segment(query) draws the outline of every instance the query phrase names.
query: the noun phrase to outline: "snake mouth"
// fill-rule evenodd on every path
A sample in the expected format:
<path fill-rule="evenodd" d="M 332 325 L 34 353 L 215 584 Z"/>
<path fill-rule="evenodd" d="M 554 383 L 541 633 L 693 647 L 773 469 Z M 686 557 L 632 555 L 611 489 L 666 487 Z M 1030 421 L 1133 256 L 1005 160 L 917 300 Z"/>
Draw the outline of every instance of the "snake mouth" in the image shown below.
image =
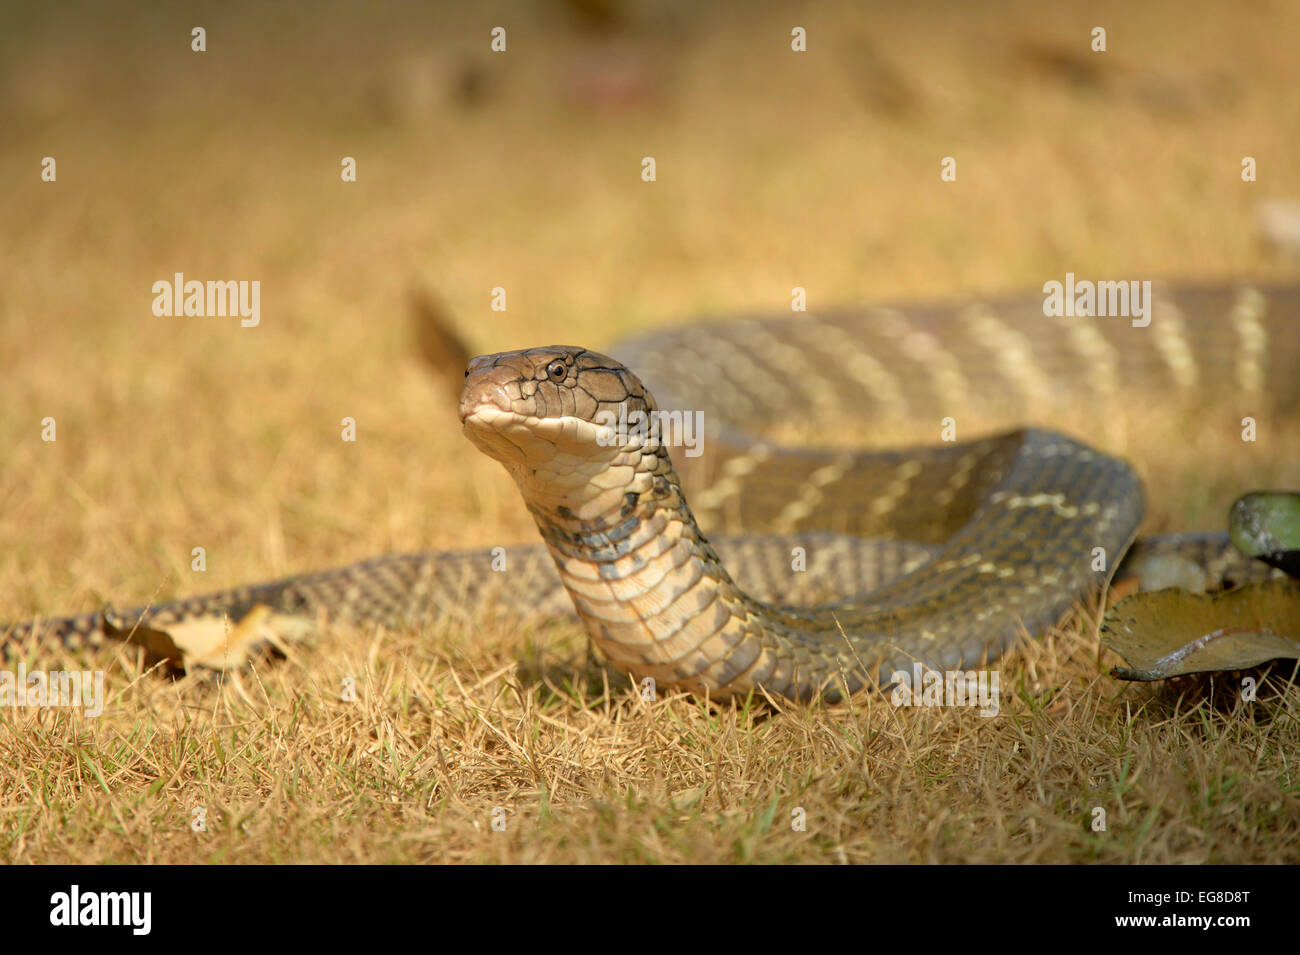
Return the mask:
<path fill-rule="evenodd" d="M 556 463 L 557 458 L 573 461 L 597 457 L 614 442 L 603 433 L 611 431 L 591 421 L 572 416 L 538 417 L 501 408 L 496 402 L 488 399 L 469 406 L 463 402 L 460 413 L 463 434 L 483 452 L 506 464 L 525 465 L 532 469 L 545 468 Z"/>

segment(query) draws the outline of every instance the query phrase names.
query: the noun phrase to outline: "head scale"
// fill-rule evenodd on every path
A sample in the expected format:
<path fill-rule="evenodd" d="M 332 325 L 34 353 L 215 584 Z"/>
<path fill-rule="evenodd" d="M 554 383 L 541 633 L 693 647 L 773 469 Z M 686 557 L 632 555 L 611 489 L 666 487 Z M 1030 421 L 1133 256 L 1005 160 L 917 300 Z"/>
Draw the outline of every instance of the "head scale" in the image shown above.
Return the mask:
<path fill-rule="evenodd" d="M 654 400 L 634 374 L 610 357 L 574 346 L 550 346 L 481 356 L 469 362 L 459 412 L 465 434 L 481 450 L 507 467 L 527 497 L 546 496 L 590 482 L 597 472 L 623 464 L 635 463 L 632 458 L 657 450 L 657 443 L 643 433 L 620 435 L 612 425 L 636 412 L 650 413 L 657 410 Z"/>

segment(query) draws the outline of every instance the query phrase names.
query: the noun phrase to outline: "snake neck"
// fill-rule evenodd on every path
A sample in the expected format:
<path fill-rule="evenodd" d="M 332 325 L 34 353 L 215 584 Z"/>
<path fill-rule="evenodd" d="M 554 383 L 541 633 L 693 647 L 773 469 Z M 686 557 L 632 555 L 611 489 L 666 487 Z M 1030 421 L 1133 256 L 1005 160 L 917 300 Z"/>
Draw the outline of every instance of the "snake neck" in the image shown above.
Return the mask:
<path fill-rule="evenodd" d="M 525 498 L 574 604 L 591 637 L 612 661 L 641 677 L 714 689 L 727 681 L 705 671 L 710 668 L 731 669 L 724 661 L 736 641 L 725 635 L 733 616 L 751 616 L 757 605 L 738 590 L 696 522 L 682 492 L 680 481 L 664 448 L 626 452 L 586 482 L 571 482 L 566 494 Z"/>

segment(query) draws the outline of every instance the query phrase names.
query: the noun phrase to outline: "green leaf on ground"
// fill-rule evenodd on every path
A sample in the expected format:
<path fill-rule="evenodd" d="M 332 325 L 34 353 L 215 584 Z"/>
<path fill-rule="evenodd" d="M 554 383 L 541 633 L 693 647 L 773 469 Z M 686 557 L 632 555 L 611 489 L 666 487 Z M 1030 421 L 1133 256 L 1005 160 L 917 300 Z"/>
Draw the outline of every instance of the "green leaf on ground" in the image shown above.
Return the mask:
<path fill-rule="evenodd" d="M 1230 534 L 1234 545 L 1244 553 L 1256 557 L 1294 577 L 1300 577 L 1300 493 L 1285 491 L 1269 491 L 1248 493 L 1235 502 L 1230 513 Z"/>

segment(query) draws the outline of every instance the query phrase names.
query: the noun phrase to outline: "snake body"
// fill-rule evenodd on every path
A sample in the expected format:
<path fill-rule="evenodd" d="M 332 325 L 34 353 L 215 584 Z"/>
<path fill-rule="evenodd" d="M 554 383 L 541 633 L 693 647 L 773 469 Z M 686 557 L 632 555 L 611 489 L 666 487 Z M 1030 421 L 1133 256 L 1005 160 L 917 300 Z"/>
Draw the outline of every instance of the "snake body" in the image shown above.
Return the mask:
<path fill-rule="evenodd" d="M 1062 434 L 1031 428 L 933 447 L 886 450 L 790 448 L 763 436 L 774 424 L 824 427 L 847 415 L 864 420 L 914 417 L 955 420 L 1011 405 L 1030 408 L 1060 391 L 1100 403 L 1147 394 L 1223 413 L 1225 422 L 1296 406 L 1300 289 L 1239 286 L 1158 291 L 1148 327 L 1117 318 L 1048 318 L 1038 297 L 998 303 L 757 318 L 661 331 L 613 349 L 617 358 L 570 346 L 497 353 L 471 361 L 459 410 L 466 436 L 510 471 L 541 533 L 544 547 L 512 549 L 509 573 L 498 573 L 488 552 L 399 555 L 154 607 L 21 624 L 10 631 L 24 637 L 35 627 L 73 643 L 137 623 L 159 629 L 202 616 L 240 619 L 261 605 L 281 615 L 409 625 L 490 605 L 523 613 L 558 614 L 568 597 L 593 639 L 616 665 L 644 677 L 721 697 L 761 690 L 793 698 L 850 692 L 918 662 L 938 670 L 975 666 L 994 658 L 1022 634 L 1036 634 L 1105 585 L 1131 542 L 1143 511 L 1143 487 L 1130 465 Z M 700 458 L 673 457 L 663 434 L 614 432 L 608 422 L 663 410 L 699 412 L 707 424 Z M 1220 537 L 1171 540 L 1162 545 L 1206 562 L 1231 560 Z"/>

